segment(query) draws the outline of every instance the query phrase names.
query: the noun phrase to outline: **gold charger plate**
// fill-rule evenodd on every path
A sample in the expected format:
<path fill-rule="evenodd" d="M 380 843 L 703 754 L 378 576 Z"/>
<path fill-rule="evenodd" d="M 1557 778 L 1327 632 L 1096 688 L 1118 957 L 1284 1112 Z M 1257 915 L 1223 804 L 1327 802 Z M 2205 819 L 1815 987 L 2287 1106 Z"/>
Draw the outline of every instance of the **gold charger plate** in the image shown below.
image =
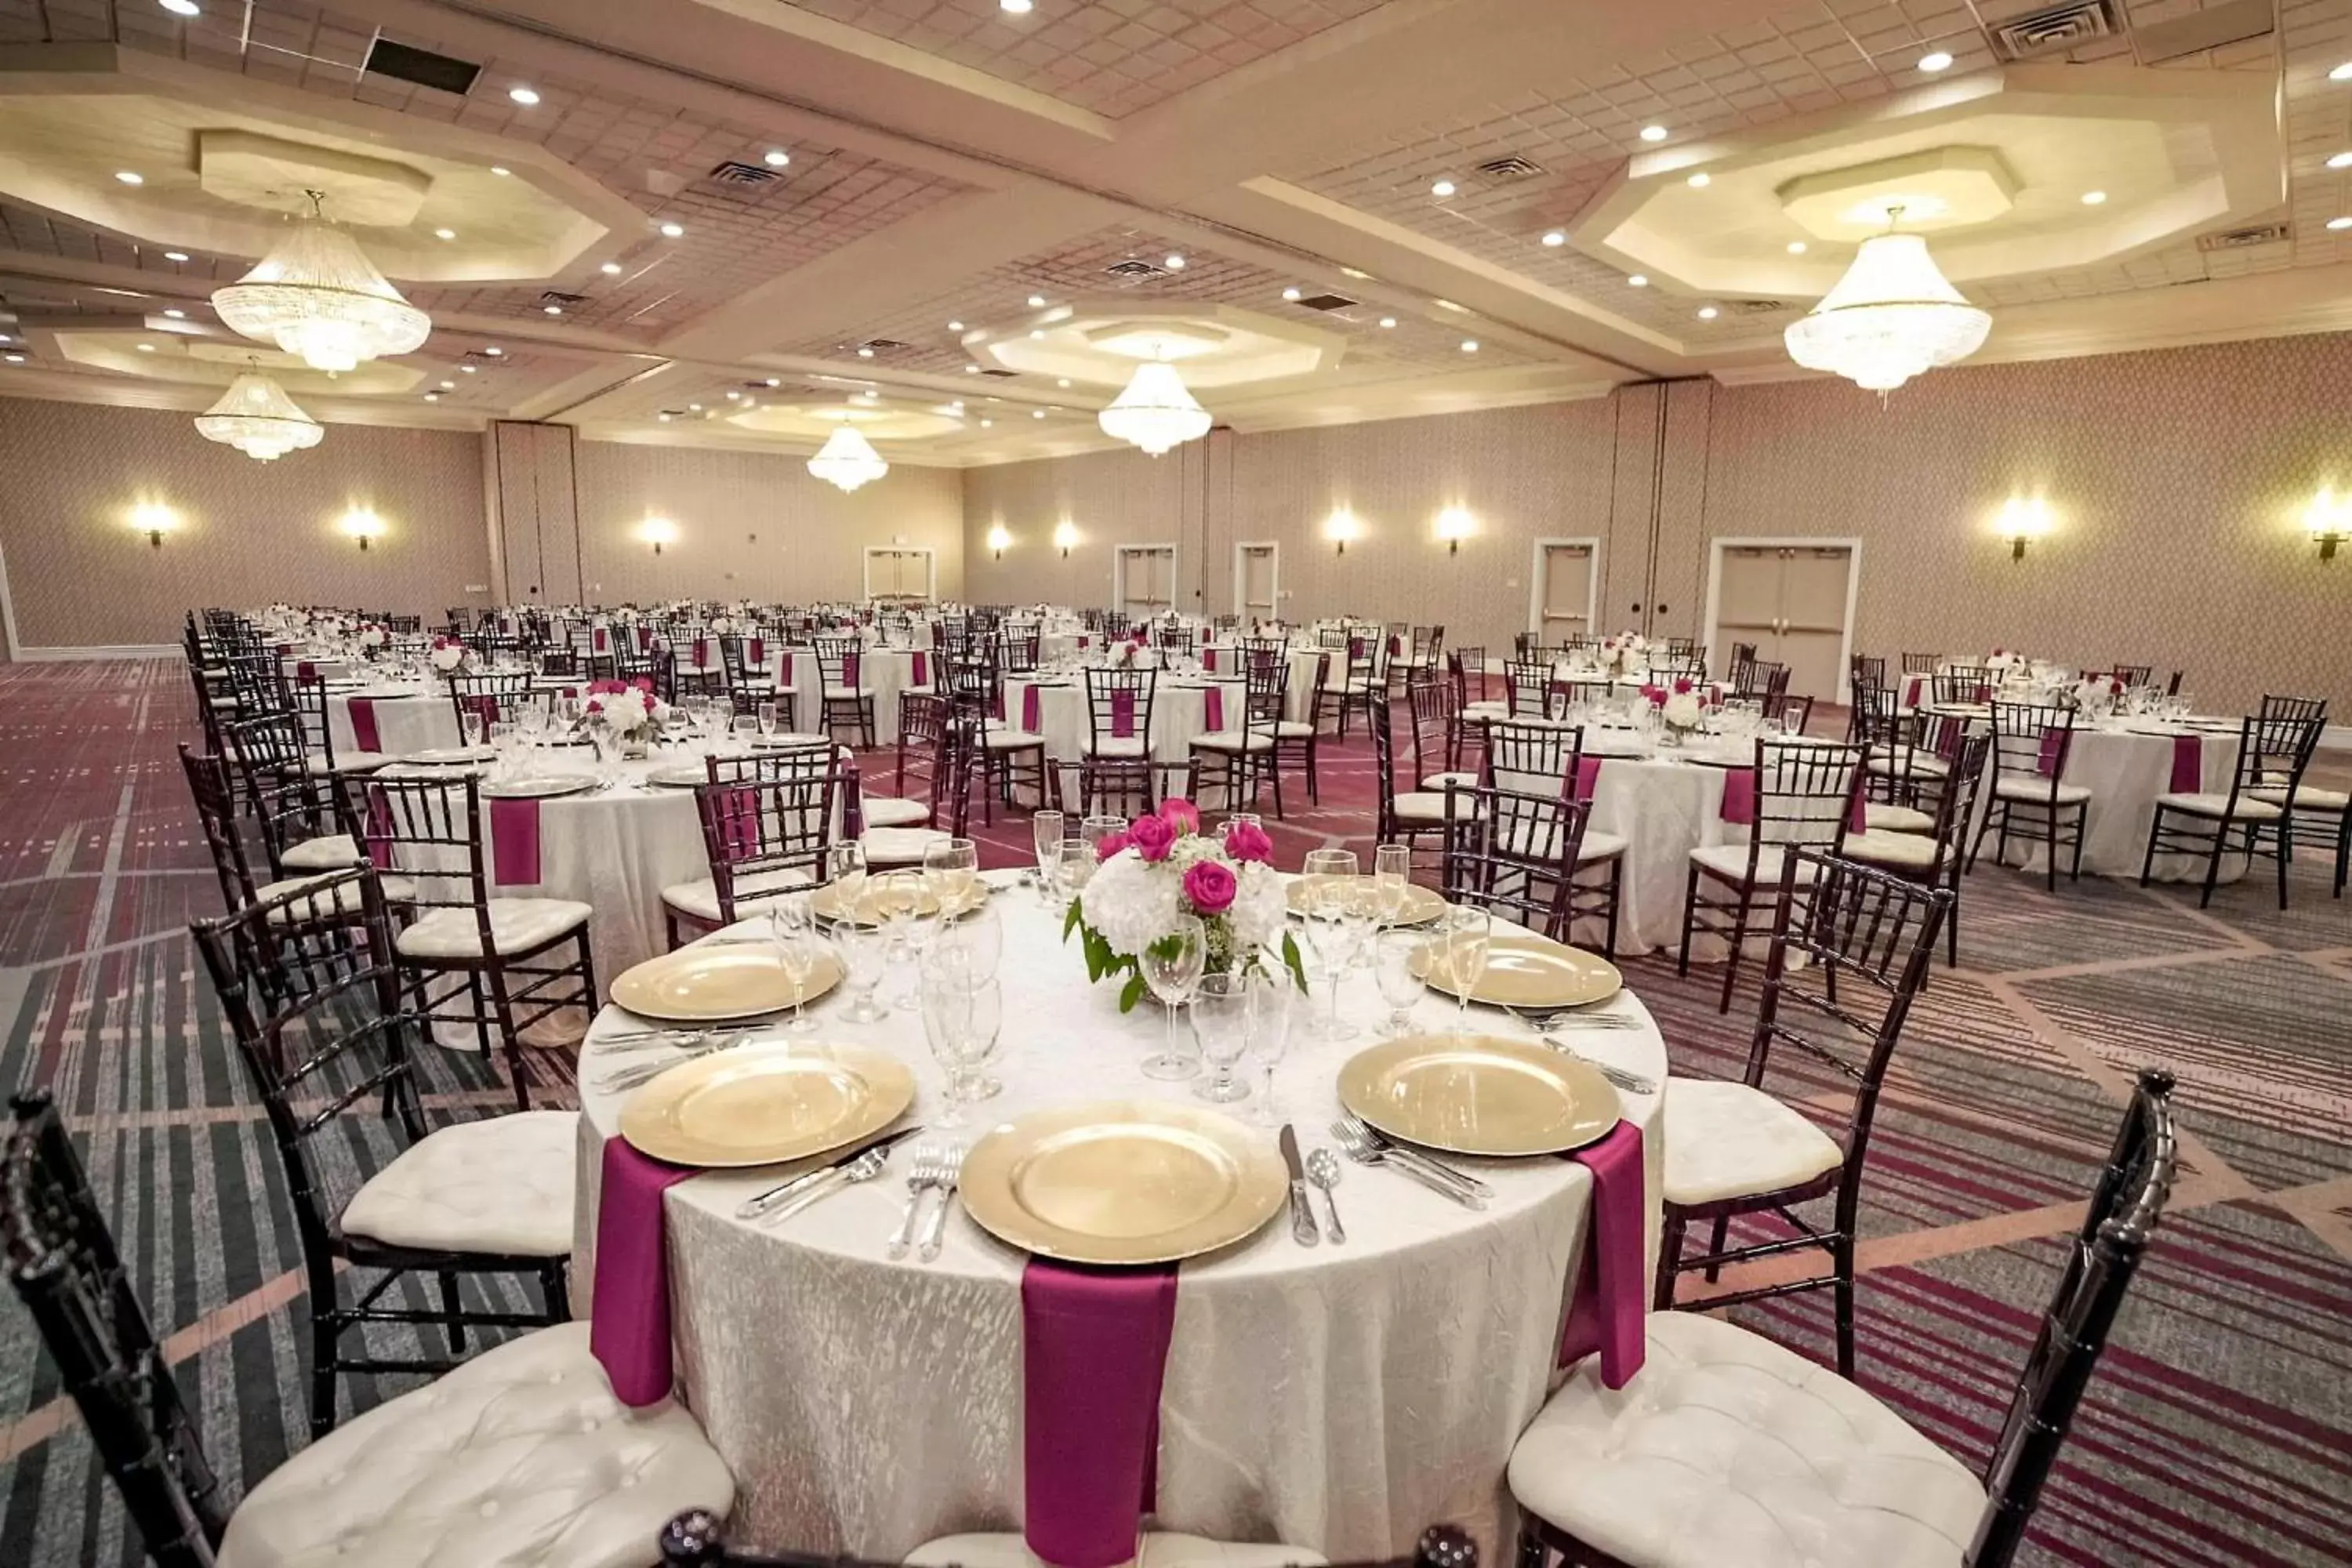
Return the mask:
<path fill-rule="evenodd" d="M 1608 1134 L 1620 1118 L 1619 1097 L 1597 1068 L 1526 1039 L 1433 1035 L 1402 1037 L 1365 1050 L 1343 1064 L 1338 1084 L 1343 1105 L 1383 1133 L 1418 1145 L 1457 1153 L 1507 1157 L 1561 1152 L 1587 1145 Z"/>
<path fill-rule="evenodd" d="M 631 1145 L 648 1155 L 673 1163 L 715 1168 L 762 1165 L 810 1156 L 849 1146 L 886 1128 L 910 1105 L 915 1085 L 909 1070 L 894 1058 L 860 1047 L 777 1042 L 748 1045 L 681 1063 L 646 1084 L 624 1105 L 620 1131 Z"/>
<path fill-rule="evenodd" d="M 785 972 L 778 950 L 766 943 L 743 942 L 692 948 L 663 954 L 626 970 L 613 983 L 612 1002 L 639 1016 L 666 1023 L 712 1023 L 778 1014 L 831 990 L 842 978 L 840 962 L 829 952 L 819 954 L 803 986 L 797 990 Z"/>
<path fill-rule="evenodd" d="M 1270 1141 L 1214 1110 L 1158 1101 L 1118 1101 L 1036 1112 L 994 1130 L 974 1144 L 962 1167 L 958 1192 L 973 1221 L 1003 1241 L 1038 1256 L 1089 1264 L 1139 1265 L 1176 1261 L 1229 1247 L 1255 1234 L 1283 1207 L 1288 1176 Z"/>
<path fill-rule="evenodd" d="M 812 913 L 824 920 L 852 918 L 860 925 L 877 926 L 882 923 L 878 907 L 879 895 L 870 872 L 859 894 L 850 903 L 854 909 L 854 917 L 845 911 L 838 883 L 827 884 L 811 896 Z M 992 889 L 984 882 L 975 882 L 950 910 L 951 917 L 964 915 L 983 907 Z M 918 918 L 929 918 L 940 912 L 940 900 L 924 885 L 917 891 L 915 911 Z"/>
<path fill-rule="evenodd" d="M 1613 964 L 1597 955 L 1529 934 L 1490 937 L 1484 971 L 1470 994 L 1470 1000 L 1493 1005 L 1532 1008 L 1587 1005 L 1608 999 L 1622 989 L 1622 975 Z M 1431 987 L 1452 996 L 1461 993 L 1448 971 L 1440 938 L 1424 946 L 1413 964 Z"/>
<path fill-rule="evenodd" d="M 1408 884 L 1396 922 L 1400 926 L 1417 926 L 1437 918 L 1448 908 L 1444 897 L 1433 890 L 1415 884 Z M 1342 880 L 1352 880 L 1370 888 L 1372 879 L 1360 875 L 1350 879 L 1300 875 L 1293 878 L 1288 885 L 1286 895 L 1290 911 L 1303 915 L 1308 911 L 1311 897 L 1317 886 Z"/>

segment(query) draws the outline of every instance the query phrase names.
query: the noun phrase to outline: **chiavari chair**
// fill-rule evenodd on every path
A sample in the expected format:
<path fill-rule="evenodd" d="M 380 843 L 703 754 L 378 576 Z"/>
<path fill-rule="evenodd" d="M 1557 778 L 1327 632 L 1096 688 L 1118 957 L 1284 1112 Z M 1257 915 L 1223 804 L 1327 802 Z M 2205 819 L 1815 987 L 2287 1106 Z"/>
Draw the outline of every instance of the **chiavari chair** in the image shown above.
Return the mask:
<path fill-rule="evenodd" d="M 1549 655 L 1514 658 L 1506 663 L 1506 715 L 1513 721 L 1543 721 L 1557 718 L 1552 679 L 1553 661 Z"/>
<path fill-rule="evenodd" d="M 532 700 L 533 677 L 527 673 L 454 674 L 447 682 L 460 737 L 464 737 L 470 727 L 479 742 L 488 739 L 493 724 L 513 721 L 522 707 Z"/>
<path fill-rule="evenodd" d="M 820 729 L 832 735 L 844 726 L 856 730 L 860 746 L 870 750 L 875 742 L 875 689 L 863 680 L 862 662 L 866 653 L 860 638 L 820 636 L 812 639 L 821 691 Z"/>
<path fill-rule="evenodd" d="M 1454 791 L 1398 790 L 1391 710 L 1384 702 L 1369 710 L 1368 721 L 1372 732 L 1377 791 L 1376 843 L 1404 843 L 1411 848 L 1427 836 L 1442 836 L 1453 812 L 1473 810 L 1475 800 Z"/>
<path fill-rule="evenodd" d="M 2332 897 L 2342 898 L 2352 868 L 2352 793 L 2302 782 L 2299 775 L 2294 779 L 2267 777 L 2252 796 L 2287 809 L 2294 830 L 2311 830 L 2322 843 L 2334 841 Z M 2258 716 L 2264 721 L 2299 720 L 2310 722 L 2310 746 L 2315 749 L 2325 729 L 2327 704 L 2325 700 L 2264 696 Z M 2307 750 L 2303 762 L 2306 771 L 2312 759 Z"/>
<path fill-rule="evenodd" d="M 980 744 L 978 725 L 950 709 L 945 730 L 934 745 L 929 774 L 930 795 L 927 821 L 921 825 L 876 826 L 866 822 L 858 768 L 850 764 L 843 792 L 844 832 L 861 845 L 870 868 L 921 866 L 929 848 L 967 834 L 971 776 L 981 766 L 976 755 Z"/>
<path fill-rule="evenodd" d="M 1412 679 L 1405 690 L 1413 755 L 1415 787 L 1420 792 L 1443 792 L 1449 784 L 1475 785 L 1481 782 L 1478 769 L 1464 769 L 1465 737 L 1457 689 L 1452 683 L 1433 678 Z"/>
<path fill-rule="evenodd" d="M 1346 643 L 1337 701 L 1339 736 L 1346 738 L 1350 713 L 1369 713 L 1373 707 L 1385 707 L 1389 701 L 1390 644 L 1387 637 L 1367 627 L 1352 633 Z"/>
<path fill-rule="evenodd" d="M 1516 790 L 1449 782 L 1444 788 L 1444 811 L 1441 820 L 1441 884 L 1447 901 L 1489 910 L 1556 941 L 1569 940 L 1571 891 L 1590 805 L 1557 793 L 1524 794 Z"/>
<path fill-rule="evenodd" d="M 851 770 L 832 742 L 741 757 L 708 759 L 709 782 L 696 787 L 696 802 L 710 876 L 665 887 L 661 892 L 666 938 L 671 949 L 752 914 L 766 911 L 782 900 L 823 881 Z"/>
<path fill-rule="evenodd" d="M 1732 646 L 1729 664 L 1727 674 L 1736 692 L 1744 691 L 1751 679 L 1750 667 L 1756 662 L 1758 645 L 1748 642 L 1735 642 Z"/>
<path fill-rule="evenodd" d="M 2263 798 L 2266 789 L 2293 801 L 2324 721 L 2316 717 L 2247 717 L 2242 721 L 2239 749 L 2228 792 L 2168 792 L 2158 796 L 2139 881 L 2147 886 L 2158 853 L 2201 855 L 2206 864 L 2199 907 L 2209 906 L 2225 853 L 2243 856 L 2249 867 L 2257 857 L 2274 860 L 2279 909 L 2287 909 L 2294 827 L 2293 816 L 2280 800 Z"/>
<path fill-rule="evenodd" d="M 1900 657 L 1902 673 L 1932 675 L 1942 662 L 1942 657 L 1939 653 L 1927 652 L 1903 652 Z"/>
<path fill-rule="evenodd" d="M 1914 818 L 1925 817 L 1917 830 L 1898 830 L 1865 818 L 1865 831 L 1846 837 L 1843 852 L 1847 858 L 1926 886 L 1942 889 L 1951 896 L 1945 925 L 1948 965 L 1957 967 L 1962 868 L 1967 856 L 1967 838 L 1993 742 L 1989 733 L 1971 731 L 1962 720 L 1942 719 L 1935 723 L 1951 728 L 1950 740 L 1937 742 L 1949 751 L 1950 771 L 1924 799 L 1934 807 L 1928 812 L 1911 811 Z M 1865 806 L 1866 814 L 1883 809 L 1907 809 Z"/>
<path fill-rule="evenodd" d="M 1088 734 L 1081 748 L 1083 756 L 1144 760 L 1150 755 L 1158 677 L 1156 669 L 1089 668 L 1083 671 L 1088 714 Z"/>
<path fill-rule="evenodd" d="M 2054 893 L 2059 849 L 2073 848 L 2069 880 L 2079 880 L 2082 848 L 2093 790 L 2064 782 L 2076 716 L 2072 707 L 1999 702 L 1990 704 L 1994 776 L 1991 802 L 1969 852 L 1971 868 L 1988 834 L 1997 836 L 1997 861 L 2005 862 L 2013 828 L 2042 840 L 2046 858 L 2046 889 Z"/>
<path fill-rule="evenodd" d="M 1981 706 L 1990 700 L 1997 683 L 1989 666 L 1947 665 L 1934 668 L 1930 679 L 1935 701 L 1939 705 Z M 1906 656 L 1906 667 L 1910 657 Z"/>
<path fill-rule="evenodd" d="M 299 722 L 291 713 L 267 713 L 223 724 L 227 753 L 243 783 L 246 802 L 259 829 L 272 881 L 298 873 L 338 869 L 360 863 L 357 843 L 340 828 L 332 784 L 335 774 L 306 748 Z"/>
<path fill-rule="evenodd" d="M 1585 799 L 1582 725 L 1498 721 L 1488 724 L 1481 784 L 1529 795 L 1551 794 L 1572 799 Z M 1588 823 L 1580 826 L 1573 876 L 1565 910 L 1571 921 L 1598 920 L 1604 924 L 1603 952 L 1613 959 L 1622 899 L 1623 868 L 1630 841 L 1622 836 L 1591 827 Z"/>
<path fill-rule="evenodd" d="M 1864 749 L 1864 825 L 1866 828 L 1904 833 L 1925 833 L 1932 824 L 1932 812 L 1922 807 L 1922 798 L 1939 789 L 1950 775 L 1950 760 L 1923 742 L 1931 716 L 1921 710 L 1903 711 L 1896 689 L 1883 682 L 1858 679 L 1853 687 L 1848 741 Z M 1964 723 L 1948 732 L 1958 734 Z"/>
<path fill-rule="evenodd" d="M 1329 653 L 1318 650 L 1308 694 L 1308 714 L 1303 721 L 1289 718 L 1288 687 L 1292 668 L 1286 652 L 1279 643 L 1263 656 L 1253 648 L 1245 657 L 1270 661 L 1280 672 L 1284 715 L 1276 723 L 1276 742 L 1275 759 L 1277 802 L 1281 770 L 1295 763 L 1303 773 L 1309 806 L 1319 805 L 1318 742 L 1323 731 L 1324 699 L 1330 660 Z"/>

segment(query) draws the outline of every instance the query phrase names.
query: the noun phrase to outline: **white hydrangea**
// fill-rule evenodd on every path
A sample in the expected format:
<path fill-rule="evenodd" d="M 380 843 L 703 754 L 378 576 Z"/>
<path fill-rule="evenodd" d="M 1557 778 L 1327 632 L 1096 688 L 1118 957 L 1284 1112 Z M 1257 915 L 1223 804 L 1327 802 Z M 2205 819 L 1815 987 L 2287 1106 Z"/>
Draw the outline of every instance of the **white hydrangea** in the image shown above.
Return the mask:
<path fill-rule="evenodd" d="M 1101 864 L 1080 894 L 1083 920 L 1120 956 L 1136 956 L 1171 930 L 1181 905 L 1179 878 L 1143 861 L 1132 849 L 1125 849 Z"/>
<path fill-rule="evenodd" d="M 1277 944 L 1286 925 L 1287 898 L 1284 879 L 1267 865 L 1249 861 L 1237 867 L 1238 889 L 1229 914 L 1237 950 L 1244 951 L 1263 947 L 1272 951 Z"/>

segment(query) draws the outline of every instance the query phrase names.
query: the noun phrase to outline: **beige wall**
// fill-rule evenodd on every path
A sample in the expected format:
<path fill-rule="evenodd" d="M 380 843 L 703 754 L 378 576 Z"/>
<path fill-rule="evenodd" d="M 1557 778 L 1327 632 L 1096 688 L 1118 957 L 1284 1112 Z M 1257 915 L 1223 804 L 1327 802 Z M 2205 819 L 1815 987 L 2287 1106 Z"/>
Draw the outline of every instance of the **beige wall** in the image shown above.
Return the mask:
<path fill-rule="evenodd" d="M 575 447 L 582 572 L 589 596 L 608 603 L 690 596 L 798 600 L 856 598 L 863 594 L 864 547 L 886 545 L 902 534 L 907 544 L 935 549 L 939 595 L 949 598 L 964 593 L 963 488 L 959 471 L 895 464 L 887 477 L 849 494 L 808 474 L 802 458 L 583 440 Z M 679 538 L 656 559 L 636 532 L 648 516 L 663 516 L 675 522 Z"/>
<path fill-rule="evenodd" d="M 286 600 L 438 615 L 467 599 L 465 584 L 488 583 L 479 437 L 467 434 L 332 426 L 321 446 L 265 465 L 197 436 L 187 414 L 0 398 L 0 541 L 19 641 L 26 647 L 168 643 L 177 639 L 187 608 Z M 127 525 L 131 508 L 145 500 L 173 506 L 184 525 L 158 552 Z M 387 534 L 363 555 L 335 527 L 352 505 L 371 505 L 388 523 Z"/>
<path fill-rule="evenodd" d="M 2352 493 L 2352 336 L 2331 335 L 1932 373 L 1885 399 L 1830 380 L 1728 387 L 1703 381 L 1626 387 L 1604 400 L 1307 431 L 1215 436 L 1157 460 L 1121 453 L 967 471 L 964 505 L 973 598 L 1108 603 L 1110 542 L 1185 538 L 1180 577 L 1211 612 L 1230 610 L 1233 542 L 1277 540 L 1286 609 L 1300 617 L 1342 611 L 1448 626 L 1450 641 L 1502 648 L 1528 624 L 1533 541 L 1545 536 L 1601 540 L 1601 627 L 1701 634 L 1713 541 L 1738 537 L 1858 537 L 1864 543 L 1855 646 L 1863 651 L 1977 651 L 2005 646 L 2077 664 L 2147 663 L 2187 670 L 2186 690 L 2217 708 L 2244 707 L 2268 690 L 2325 695 L 2352 712 L 2352 563 L 2321 566 L 2298 519 L 2320 484 Z M 2047 498 L 2055 531 L 2015 563 L 1991 525 L 2011 492 Z M 1481 531 L 1454 557 L 1433 539 L 1435 512 L 1449 503 L 1468 507 Z M 1367 535 L 1337 559 L 1320 528 L 1340 504 L 1354 510 Z M 1066 563 L 1045 542 L 1064 514 L 1087 539 Z M 1003 563 L 988 561 L 981 542 L 998 521 L 1017 535 Z"/>

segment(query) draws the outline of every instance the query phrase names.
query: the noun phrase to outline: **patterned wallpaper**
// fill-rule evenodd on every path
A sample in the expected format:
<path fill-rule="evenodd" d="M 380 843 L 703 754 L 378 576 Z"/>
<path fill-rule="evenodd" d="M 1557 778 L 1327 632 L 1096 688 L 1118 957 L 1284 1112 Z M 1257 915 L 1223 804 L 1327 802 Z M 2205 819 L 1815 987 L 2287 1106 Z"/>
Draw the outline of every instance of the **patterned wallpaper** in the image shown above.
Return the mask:
<path fill-rule="evenodd" d="M 265 465 L 195 435 L 188 414 L 5 398 L 0 416 L 0 542 L 20 638 L 28 647 L 170 643 L 178 637 L 187 608 L 279 600 L 350 605 L 435 616 L 467 599 L 466 584 L 488 582 L 479 437 L 469 434 L 331 425 L 321 446 Z M 172 506 L 183 525 L 158 551 L 128 525 L 131 508 L 145 501 Z M 387 522 L 387 534 L 362 554 L 336 527 L 353 505 L 372 506 Z"/>

